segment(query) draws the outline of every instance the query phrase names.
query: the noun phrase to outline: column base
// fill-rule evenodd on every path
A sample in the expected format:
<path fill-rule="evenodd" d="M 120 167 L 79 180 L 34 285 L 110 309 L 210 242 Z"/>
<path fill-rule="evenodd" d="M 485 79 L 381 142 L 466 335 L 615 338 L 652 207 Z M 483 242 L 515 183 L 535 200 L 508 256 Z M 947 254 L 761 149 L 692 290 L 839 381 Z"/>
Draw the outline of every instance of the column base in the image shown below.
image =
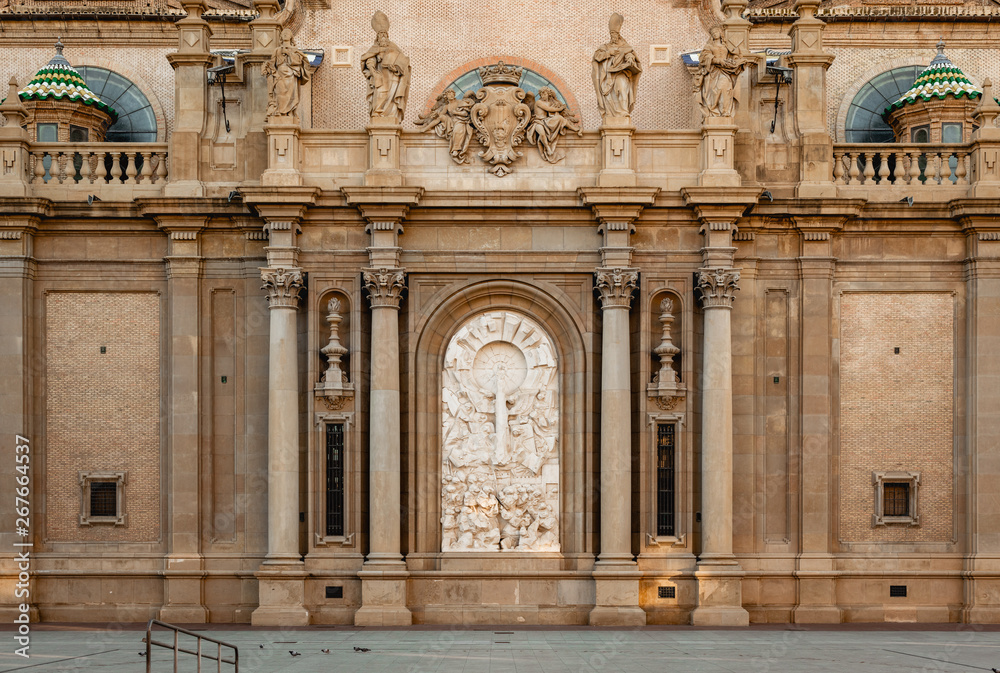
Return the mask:
<path fill-rule="evenodd" d="M 202 558 L 198 555 L 169 555 L 166 560 L 164 584 L 164 602 L 158 614 L 158 619 L 169 623 L 200 624 L 208 622 L 209 612 L 203 604 L 202 591 L 202 582 L 204 575 L 202 568 Z"/>
<path fill-rule="evenodd" d="M 595 584 L 595 605 L 589 615 L 589 624 L 593 626 L 642 626 L 646 624 L 646 613 L 639 605 L 639 581 L 642 574 L 629 556 L 627 561 L 618 561 L 600 560 L 596 563 L 593 573 Z"/>
<path fill-rule="evenodd" d="M 304 582 L 305 574 L 302 570 L 302 563 L 282 566 L 265 564 L 257 574 L 259 590 L 259 606 L 251 615 L 251 624 L 255 626 L 301 626 L 308 625 L 310 621 L 309 611 L 304 607 Z"/>
<path fill-rule="evenodd" d="M 691 612 L 691 624 L 699 626 L 749 626 L 749 614 L 742 606 L 741 581 L 744 573 L 735 559 L 729 560 L 718 559 L 706 563 L 700 562 L 695 573 L 698 584 L 698 606 Z"/>
<path fill-rule="evenodd" d="M 819 571 L 799 570 L 798 575 L 798 604 L 792 611 L 792 621 L 796 623 L 839 623 L 843 621 L 841 611 L 836 605 L 836 589 L 835 578 L 831 575 L 824 575 Z M 810 565 L 822 565 L 825 559 L 819 558 L 800 558 L 800 567 L 806 567 Z M 828 563 L 833 564 L 831 559 Z"/>
<path fill-rule="evenodd" d="M 412 624 L 412 614 L 406 605 L 407 599 L 407 579 L 409 575 L 403 561 L 377 561 L 367 563 L 357 575 L 362 581 L 362 606 L 355 613 L 354 622 L 356 626 L 404 626 Z"/>
<path fill-rule="evenodd" d="M 963 622 L 973 624 L 1000 624 L 1000 606 L 986 606 L 982 607 L 974 607 L 968 608 L 963 611 Z"/>

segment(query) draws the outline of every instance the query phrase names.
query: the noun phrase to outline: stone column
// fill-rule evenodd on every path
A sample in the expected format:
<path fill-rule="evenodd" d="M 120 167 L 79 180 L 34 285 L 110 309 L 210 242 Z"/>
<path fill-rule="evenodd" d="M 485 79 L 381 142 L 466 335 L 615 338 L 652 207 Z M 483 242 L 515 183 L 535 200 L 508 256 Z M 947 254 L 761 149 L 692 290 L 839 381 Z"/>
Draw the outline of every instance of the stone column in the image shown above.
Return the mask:
<path fill-rule="evenodd" d="M 400 551 L 400 387 L 398 313 L 402 291 L 405 286 L 405 274 L 402 268 L 370 268 L 363 271 L 363 278 L 371 303 L 371 358 L 369 455 L 370 501 L 369 552 L 363 569 L 359 574 L 362 579 L 362 606 L 355 614 L 355 625 L 409 625 L 413 618 L 406 605 L 406 580 L 408 576 Z"/>
<path fill-rule="evenodd" d="M 205 623 L 209 616 L 202 599 L 202 581 L 205 575 L 201 553 L 200 502 L 201 454 L 200 397 L 200 291 L 203 262 L 200 252 L 199 232 L 207 222 L 206 217 L 159 215 L 156 223 L 168 235 L 167 278 L 168 354 L 169 370 L 167 427 L 168 485 L 168 531 L 169 551 L 165 560 L 164 602 L 158 618 L 177 623 Z"/>
<path fill-rule="evenodd" d="M 702 542 L 696 575 L 699 581 L 698 607 L 692 612 L 692 623 L 697 625 L 736 626 L 749 624 L 749 615 L 741 605 L 741 569 L 733 554 L 733 438 L 731 309 L 739 278 L 739 271 L 730 267 L 721 266 L 713 268 L 703 268 L 698 271 L 697 280 L 703 308 L 703 348 L 701 457 L 702 501 Z"/>
<path fill-rule="evenodd" d="M 601 503 L 600 512 L 601 550 L 594 571 L 596 593 L 595 606 L 590 614 L 590 625 L 645 625 L 645 613 L 638 605 L 638 581 L 640 576 L 631 549 L 631 438 L 630 341 L 629 313 L 632 295 L 638 282 L 638 270 L 633 268 L 603 268 L 596 269 L 596 284 L 602 304 L 602 346 L 600 467 Z"/>

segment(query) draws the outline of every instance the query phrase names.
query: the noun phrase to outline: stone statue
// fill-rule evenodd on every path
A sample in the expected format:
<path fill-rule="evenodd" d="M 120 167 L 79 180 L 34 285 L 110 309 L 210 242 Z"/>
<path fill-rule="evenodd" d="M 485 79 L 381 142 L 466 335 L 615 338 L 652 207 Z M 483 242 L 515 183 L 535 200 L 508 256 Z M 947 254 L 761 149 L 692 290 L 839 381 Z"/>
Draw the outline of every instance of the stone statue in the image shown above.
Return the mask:
<path fill-rule="evenodd" d="M 699 75 L 700 81 L 696 81 L 700 89 L 700 106 L 705 117 L 731 117 L 735 114 L 737 103 L 735 92 L 737 78 L 752 60 L 733 52 L 725 42 L 722 29 L 714 26 L 710 31 L 711 40 L 699 54 Z"/>
<path fill-rule="evenodd" d="M 552 342 L 540 327 L 528 317 L 510 310 L 482 313 L 462 325 L 446 349 L 442 389 L 442 551 L 490 550 L 495 551 L 558 551 L 558 529 L 558 393 L 555 352 Z"/>
<path fill-rule="evenodd" d="M 578 118 L 569 112 L 568 106 L 559 101 L 554 90 L 549 87 L 541 87 L 532 107 L 532 119 L 526 131 L 526 140 L 531 144 L 536 144 L 542 158 L 549 163 L 556 163 L 564 157 L 556 153 L 556 142 L 567 130 L 576 132 L 578 136 L 582 136 L 583 132 Z"/>
<path fill-rule="evenodd" d="M 614 13 L 609 22 L 611 41 L 598 48 L 594 54 L 592 66 L 592 75 L 598 102 L 598 107 L 603 117 L 629 117 L 635 105 L 638 81 L 642 69 L 640 61 L 632 48 L 619 34 L 623 19 L 620 14 Z"/>
<path fill-rule="evenodd" d="M 267 117 L 291 115 L 297 117 L 297 108 L 299 104 L 299 86 L 310 81 L 308 56 L 294 46 L 291 30 L 285 28 L 280 35 L 281 43 L 275 50 L 272 55 L 262 66 L 262 72 L 268 82 L 268 98 Z"/>
<path fill-rule="evenodd" d="M 373 45 L 361 58 L 362 71 L 369 83 L 368 101 L 371 118 L 389 118 L 398 123 L 402 121 L 405 110 L 410 80 L 410 59 L 388 38 L 389 20 L 383 12 L 377 10 L 372 19 L 371 24 L 376 33 L 376 39 Z"/>

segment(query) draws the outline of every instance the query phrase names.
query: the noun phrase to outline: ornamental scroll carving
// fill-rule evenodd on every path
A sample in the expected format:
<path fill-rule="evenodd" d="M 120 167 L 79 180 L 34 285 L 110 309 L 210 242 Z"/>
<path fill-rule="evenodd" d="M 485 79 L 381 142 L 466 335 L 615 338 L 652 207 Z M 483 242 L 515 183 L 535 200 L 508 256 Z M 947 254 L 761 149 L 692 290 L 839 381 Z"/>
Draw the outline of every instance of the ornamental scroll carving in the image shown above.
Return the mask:
<path fill-rule="evenodd" d="M 300 268 L 287 269 L 279 267 L 277 268 L 262 268 L 261 273 L 263 282 L 262 289 L 267 289 L 269 306 L 271 308 L 287 307 L 296 308 L 299 300 L 299 293 L 303 286 L 303 276 Z"/>
<path fill-rule="evenodd" d="M 511 164 L 523 154 L 515 148 L 523 142 L 536 146 L 542 159 L 550 163 L 557 163 L 565 157 L 557 151 L 558 140 L 568 131 L 583 135 L 579 120 L 558 97 L 551 87 L 541 87 L 537 96 L 518 87 L 524 68 L 499 64 L 481 67 L 478 72 L 485 86 L 474 92 L 469 91 L 460 99 L 452 88 L 441 93 L 428 115 L 418 117 L 417 126 L 424 132 L 432 131 L 440 137 L 448 139 L 451 157 L 458 164 L 472 163 L 468 153 L 473 136 L 485 149 L 477 155 L 492 165 L 490 171 L 500 178 L 513 171 Z"/>
<path fill-rule="evenodd" d="M 628 308 L 631 302 L 632 295 L 637 285 L 638 279 L 638 269 L 608 268 L 598 268 L 595 273 L 595 283 L 600 295 L 603 308 L 621 307 Z"/>
<path fill-rule="evenodd" d="M 492 311 L 472 318 L 459 329 L 446 348 L 442 391 L 442 551 L 557 551 L 559 547 L 558 524 L 559 501 L 559 405 L 556 355 L 550 339 L 536 322 L 515 311 Z"/>
<path fill-rule="evenodd" d="M 718 307 L 731 308 L 737 290 L 739 290 L 738 283 L 740 276 L 739 270 L 730 268 L 716 268 L 714 269 L 700 269 L 697 273 L 697 288 L 701 297 L 702 304 L 705 308 Z"/>
<path fill-rule="evenodd" d="M 399 308 L 401 294 L 405 286 L 405 272 L 401 269 L 395 268 L 389 269 L 385 268 L 375 269 L 363 269 L 363 279 L 372 307 L 382 307 Z"/>

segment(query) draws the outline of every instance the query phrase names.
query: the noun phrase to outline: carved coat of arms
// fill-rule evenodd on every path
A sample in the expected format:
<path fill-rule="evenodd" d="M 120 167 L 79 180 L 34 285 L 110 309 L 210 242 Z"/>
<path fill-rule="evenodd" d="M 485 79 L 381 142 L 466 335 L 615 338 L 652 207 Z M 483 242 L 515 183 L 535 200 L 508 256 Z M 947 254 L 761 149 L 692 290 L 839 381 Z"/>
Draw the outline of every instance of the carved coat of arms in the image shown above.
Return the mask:
<path fill-rule="evenodd" d="M 424 131 L 433 131 L 440 137 L 448 139 L 451 157 L 458 164 L 471 163 L 468 153 L 471 139 L 475 137 L 484 149 L 477 155 L 491 165 L 490 171 L 500 177 L 512 172 L 512 163 L 523 154 L 517 148 L 522 142 L 537 146 L 541 157 L 547 162 L 556 163 L 564 157 L 556 152 L 557 140 L 568 131 L 583 135 L 578 119 L 548 86 L 540 89 L 537 96 L 517 86 L 524 69 L 499 62 L 495 65 L 481 67 L 478 71 L 484 86 L 478 90 L 466 92 L 462 98 L 457 98 L 454 89 L 449 89 L 440 95 L 428 115 L 418 117 L 418 126 Z"/>

